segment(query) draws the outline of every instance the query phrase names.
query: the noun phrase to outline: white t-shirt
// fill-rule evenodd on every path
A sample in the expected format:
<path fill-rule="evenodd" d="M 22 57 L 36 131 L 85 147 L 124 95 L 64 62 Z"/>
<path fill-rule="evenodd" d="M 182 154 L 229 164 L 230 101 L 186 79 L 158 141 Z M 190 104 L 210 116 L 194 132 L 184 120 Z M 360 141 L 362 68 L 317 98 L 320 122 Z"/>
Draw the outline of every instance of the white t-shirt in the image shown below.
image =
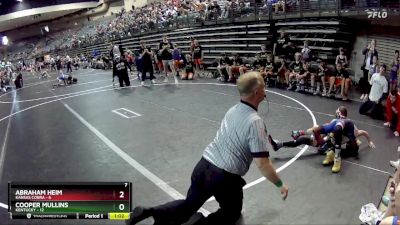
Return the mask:
<path fill-rule="evenodd" d="M 371 78 L 370 83 L 372 85 L 371 90 L 369 95 L 369 99 L 372 101 L 377 101 L 382 97 L 383 93 L 387 93 L 388 91 L 388 83 L 385 77 L 385 76 L 380 75 L 380 73 L 374 73 Z"/>

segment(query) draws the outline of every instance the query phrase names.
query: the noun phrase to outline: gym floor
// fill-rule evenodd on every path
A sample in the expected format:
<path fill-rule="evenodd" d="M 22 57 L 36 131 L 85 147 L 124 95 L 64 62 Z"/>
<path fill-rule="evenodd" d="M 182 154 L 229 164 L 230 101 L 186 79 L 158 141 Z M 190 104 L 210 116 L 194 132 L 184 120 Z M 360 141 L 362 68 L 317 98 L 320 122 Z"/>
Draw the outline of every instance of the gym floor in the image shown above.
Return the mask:
<path fill-rule="evenodd" d="M 205 148 L 214 137 L 222 119 L 227 110 L 239 101 L 238 93 L 234 85 L 218 83 L 215 79 L 199 79 L 192 81 L 183 81 L 170 78 L 170 83 L 162 83 L 161 77 L 156 85 L 141 87 L 135 75 L 130 88 L 113 88 L 111 84 L 111 71 L 81 69 L 72 73 L 80 80 L 77 84 L 66 87 L 53 87 L 55 77 L 45 80 L 37 78 L 30 74 L 24 74 L 24 88 L 0 95 L 0 224 L 124 224 L 123 222 L 103 221 L 88 221 L 10 220 L 7 211 L 7 182 L 12 181 L 131 181 L 133 185 L 133 205 L 153 206 L 184 196 L 190 184 L 190 175 Z M 338 174 L 331 174 L 331 167 L 323 167 L 321 163 L 324 157 L 315 153 L 315 148 L 309 147 L 283 149 L 278 152 L 270 151 L 271 157 L 282 178 L 290 187 L 288 200 L 283 201 L 277 188 L 263 179 L 254 164 L 245 177 L 246 183 L 244 194 L 243 216 L 244 224 L 361 224 L 358 218 L 361 206 L 371 202 L 378 205 L 390 174 L 394 171 L 389 165 L 389 161 L 397 158 L 396 150 L 400 139 L 393 136 L 389 129 L 383 128 L 383 123 L 358 114 L 359 101 L 344 102 L 271 88 L 267 90 L 267 100 L 260 105 L 259 113 L 265 121 L 268 131 L 275 139 L 290 140 L 290 130 L 310 128 L 315 122 L 321 124 L 331 120 L 337 107 L 342 104 L 348 108 L 350 118 L 354 119 L 357 127 L 368 131 L 377 147 L 370 151 L 364 138 L 358 159 L 351 158 L 343 160 L 342 171 Z M 218 204 L 212 200 L 203 205 L 203 212 L 212 212 L 218 208 Z M 152 224 L 152 219 L 147 219 L 142 224 Z"/>

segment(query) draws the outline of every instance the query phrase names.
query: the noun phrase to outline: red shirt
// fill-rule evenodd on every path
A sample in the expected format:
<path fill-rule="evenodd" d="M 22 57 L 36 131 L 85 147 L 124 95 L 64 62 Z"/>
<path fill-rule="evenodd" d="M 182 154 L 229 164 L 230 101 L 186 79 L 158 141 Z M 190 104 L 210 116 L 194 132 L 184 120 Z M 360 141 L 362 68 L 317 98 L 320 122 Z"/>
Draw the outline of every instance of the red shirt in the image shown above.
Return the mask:
<path fill-rule="evenodd" d="M 386 121 L 390 123 L 391 123 L 393 116 L 397 116 L 397 120 L 396 131 L 400 132 L 400 95 L 397 94 L 396 97 L 396 99 L 394 103 L 392 103 L 390 99 L 390 94 L 389 97 L 387 98 L 386 109 Z M 392 109 L 392 105 L 396 109 L 397 113 L 398 114 L 394 114 Z"/>

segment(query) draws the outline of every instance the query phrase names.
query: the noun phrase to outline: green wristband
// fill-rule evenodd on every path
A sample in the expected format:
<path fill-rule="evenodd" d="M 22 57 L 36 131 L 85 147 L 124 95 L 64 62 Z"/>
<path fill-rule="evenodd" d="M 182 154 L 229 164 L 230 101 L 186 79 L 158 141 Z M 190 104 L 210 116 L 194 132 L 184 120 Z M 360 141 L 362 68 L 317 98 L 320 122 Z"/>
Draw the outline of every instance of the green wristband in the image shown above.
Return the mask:
<path fill-rule="evenodd" d="M 274 183 L 276 187 L 281 188 L 283 186 L 283 182 L 279 179 L 276 183 Z"/>

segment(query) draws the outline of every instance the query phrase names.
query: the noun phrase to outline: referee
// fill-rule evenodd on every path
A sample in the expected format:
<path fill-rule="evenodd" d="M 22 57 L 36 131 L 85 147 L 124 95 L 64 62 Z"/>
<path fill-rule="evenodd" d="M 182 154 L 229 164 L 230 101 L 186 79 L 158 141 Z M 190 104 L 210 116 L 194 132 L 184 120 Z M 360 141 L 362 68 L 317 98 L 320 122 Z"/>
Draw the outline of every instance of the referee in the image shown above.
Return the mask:
<path fill-rule="evenodd" d="M 288 187 L 281 181 L 269 159 L 269 153 L 267 149 L 268 138 L 265 124 L 257 112 L 258 107 L 265 97 L 265 83 L 259 72 L 250 72 L 243 75 L 238 79 L 237 86 L 240 96 L 240 102 L 228 110 L 214 139 L 206 148 L 202 157 L 193 170 L 191 178 L 191 185 L 188 191 L 186 199 L 173 201 L 159 206 L 148 208 L 136 207 L 133 211 L 131 220 L 126 224 L 135 224 L 149 217 L 153 217 L 156 224 L 181 224 L 187 221 L 205 202 L 209 197 L 214 196 L 220 207 L 216 212 L 212 213 L 207 217 L 199 220 L 194 224 L 207 224 L 212 225 L 216 224 L 233 225 L 241 215 L 243 199 L 243 187 L 246 183 L 242 178 L 248 171 L 253 159 L 261 172 L 267 179 L 278 187 L 285 200 L 288 194 Z"/>

